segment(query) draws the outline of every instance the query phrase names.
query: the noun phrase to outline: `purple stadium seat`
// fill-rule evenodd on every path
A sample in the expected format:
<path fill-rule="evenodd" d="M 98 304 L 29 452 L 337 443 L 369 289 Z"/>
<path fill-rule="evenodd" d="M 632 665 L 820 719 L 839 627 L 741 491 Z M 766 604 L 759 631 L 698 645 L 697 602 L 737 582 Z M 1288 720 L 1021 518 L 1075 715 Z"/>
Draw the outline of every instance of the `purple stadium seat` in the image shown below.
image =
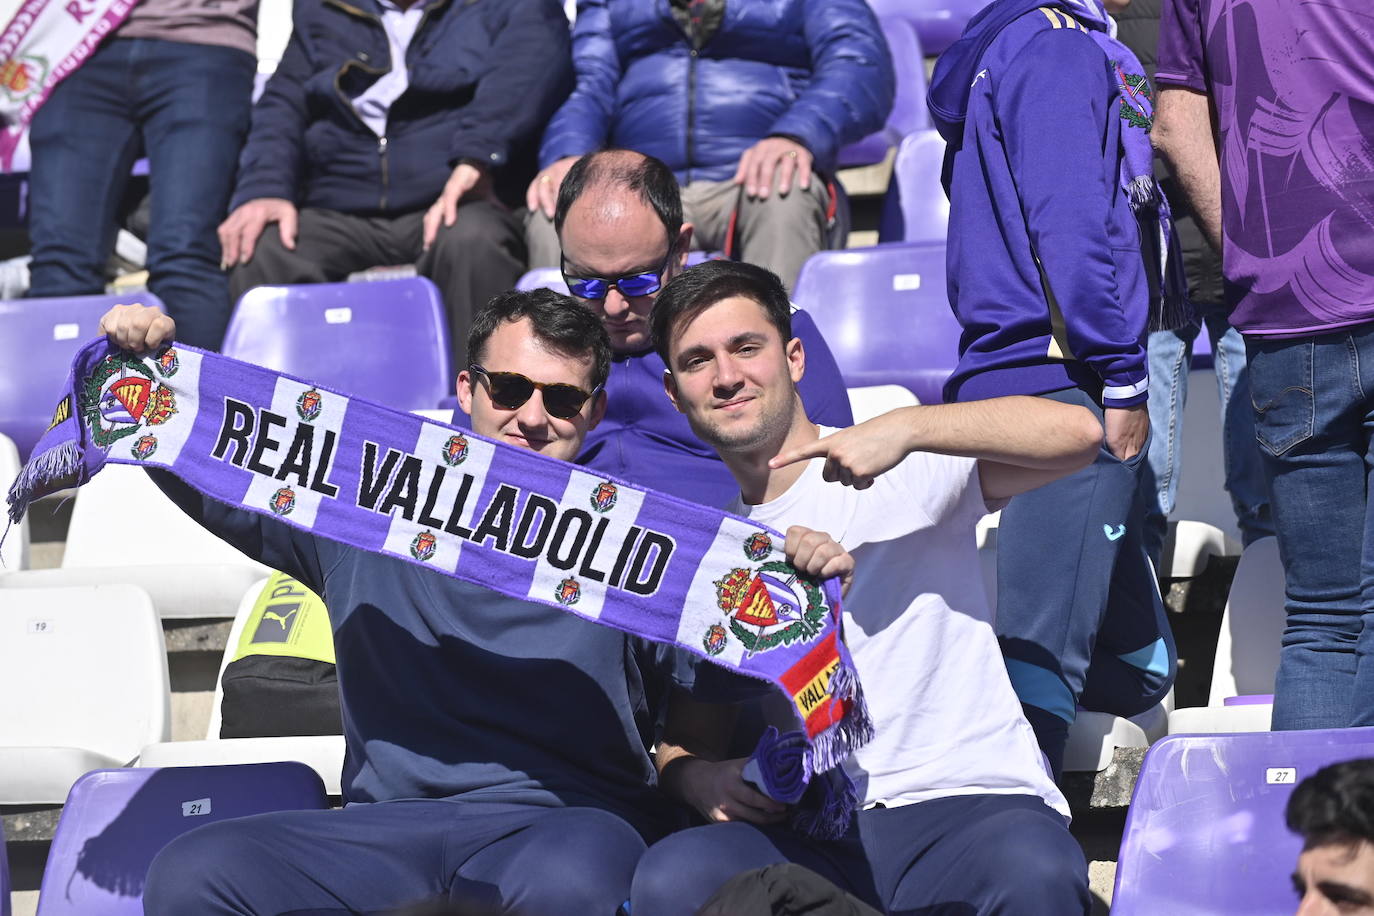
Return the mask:
<path fill-rule="evenodd" d="M 884 15 L 879 22 L 892 54 L 896 78 L 893 108 L 884 126 L 879 130 L 839 150 L 838 165 L 842 168 L 871 165 L 882 161 L 891 147 L 898 144 L 904 135 L 931 127 L 926 100 L 927 87 L 922 46 L 915 27 L 910 21 L 899 16 Z"/>
<path fill-rule="evenodd" d="M 902 140 L 894 163 L 893 172 L 884 201 L 879 230 L 879 242 L 905 242 L 946 241 L 949 203 L 941 183 L 945 143 L 935 130 L 929 129 L 907 135 Z"/>
<path fill-rule="evenodd" d="M 1213 735 L 1175 735 L 1160 740 L 1147 751 L 1130 806 L 1118 862 L 1112 916 L 1157 916 L 1161 914 L 1207 914 L 1211 916 L 1290 916 L 1298 903 L 1289 881 L 1302 843 L 1284 827 L 1284 809 L 1295 784 L 1331 762 L 1374 756 L 1374 727 L 1332 730 Z"/>
<path fill-rule="evenodd" d="M 58 395 L 66 381 L 73 357 L 78 349 L 96 336 L 99 319 L 112 305 L 135 303 L 164 308 L 158 298 L 147 291 L 125 295 L 0 301 L 0 430 L 14 440 L 22 460 L 26 460 L 35 443 L 50 424 Z"/>
<path fill-rule="evenodd" d="M 229 323 L 222 352 L 227 355 L 339 389 L 397 409 L 430 408 L 452 389 L 453 377 L 449 363 L 447 320 L 439 291 L 427 278 L 416 277 L 370 282 L 261 287 L 247 291 L 239 301 Z"/>
<path fill-rule="evenodd" d="M 96 770 L 86 774 L 73 786 L 61 814 L 43 875 L 37 911 L 38 916 L 142 916 L 142 897 L 148 868 L 156 853 L 177 836 L 209 822 L 279 810 L 328 808 L 328 801 L 318 774 L 297 761 L 226 766 Z"/>
<path fill-rule="evenodd" d="M 992 0 L 869 0 L 871 6 L 879 17 L 892 16 L 905 18 L 915 26 L 926 54 L 939 55 L 959 38 L 971 17 Z"/>
<path fill-rule="evenodd" d="M 898 383 L 913 392 L 922 403 L 940 403 L 943 383 L 957 363 L 961 329 L 948 304 L 943 243 L 889 245 L 818 253 L 808 260 L 801 271 L 793 297 L 797 305 L 807 310 L 823 333 L 839 365 L 847 388 Z"/>

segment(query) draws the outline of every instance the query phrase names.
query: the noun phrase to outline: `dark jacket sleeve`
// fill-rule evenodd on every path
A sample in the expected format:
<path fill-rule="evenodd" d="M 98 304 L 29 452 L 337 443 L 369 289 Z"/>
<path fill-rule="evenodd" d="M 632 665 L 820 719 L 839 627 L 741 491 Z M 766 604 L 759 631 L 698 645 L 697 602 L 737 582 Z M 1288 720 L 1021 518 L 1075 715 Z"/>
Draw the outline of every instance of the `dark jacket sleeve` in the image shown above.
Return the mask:
<path fill-rule="evenodd" d="M 572 53 L 577 82 L 571 96 L 561 106 L 545 130 L 539 157 L 541 169 L 561 158 L 581 155 L 602 148 L 610 131 L 621 74 L 619 58 L 612 33 L 607 0 L 578 0 L 577 17 L 572 30 Z"/>
<path fill-rule="evenodd" d="M 297 204 L 304 174 L 305 158 L 304 141 L 307 124 L 306 84 L 312 69 L 299 29 L 294 28 L 282 58 L 253 109 L 249 136 L 240 157 L 237 182 L 230 206 L 231 211 L 246 202 L 260 198 L 282 198 Z"/>
<path fill-rule="evenodd" d="M 241 509 L 235 509 L 203 495 L 171 473 L 163 470 L 148 470 L 149 476 L 164 494 L 195 522 L 253 559 L 295 578 L 320 595 L 324 595 L 324 563 L 321 558 L 316 538 L 274 519 Z"/>
<path fill-rule="evenodd" d="M 792 314 L 792 335 L 802 341 L 805 355 L 805 372 L 798 388 L 807 416 L 812 422 L 841 429 L 853 425 L 853 416 L 845 384 L 840 370 L 823 336 L 808 313 L 799 309 Z"/>
<path fill-rule="evenodd" d="M 1104 384 L 1103 406 L 1120 407 L 1144 401 L 1147 367 L 1143 340 L 1148 302 L 1124 302 L 1117 276 L 1117 260 L 1106 231 L 1120 188 L 1107 174 L 1102 159 L 1116 86 L 1110 79 L 1104 54 L 1089 36 L 1073 29 L 1047 30 L 1035 36 L 1005 70 L 997 83 L 995 106 L 1004 134 L 1004 145 L 1021 200 L 1030 237 L 1064 321 L 1064 332 L 1073 357 L 1088 365 Z M 1120 252 L 1122 258 L 1139 258 L 1138 248 Z"/>
<path fill-rule="evenodd" d="M 876 19 L 866 0 L 807 0 L 804 29 L 812 60 L 812 80 L 788 111 L 776 121 L 769 133 L 796 138 L 811 152 L 820 170 L 833 170 L 839 148 L 881 128 L 892 110 L 895 80 L 890 51 Z"/>
<path fill-rule="evenodd" d="M 569 90 L 573 79 L 567 18 L 555 0 L 512 0 L 504 24 L 495 36 L 488 59 L 489 67 L 480 80 L 473 99 L 463 107 L 450 149 L 450 160 L 472 159 L 496 168 L 508 162 L 514 145 L 525 137 L 531 144 Z"/>

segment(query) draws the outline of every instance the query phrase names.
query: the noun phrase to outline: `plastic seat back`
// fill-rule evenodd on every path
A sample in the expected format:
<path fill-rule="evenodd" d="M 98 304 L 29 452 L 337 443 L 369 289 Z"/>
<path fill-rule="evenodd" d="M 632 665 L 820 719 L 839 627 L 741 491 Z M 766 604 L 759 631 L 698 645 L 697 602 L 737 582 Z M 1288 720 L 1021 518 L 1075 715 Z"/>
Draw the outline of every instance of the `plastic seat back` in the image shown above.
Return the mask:
<path fill-rule="evenodd" d="M 141 916 L 148 868 L 156 854 L 174 838 L 205 823 L 273 811 L 326 808 L 328 804 L 320 778 L 308 767 L 295 761 L 225 766 L 98 770 L 87 774 L 74 785 L 61 814 L 43 877 L 37 911 L 40 916 Z"/>
<path fill-rule="evenodd" d="M 926 74 L 921 42 L 914 24 L 904 17 L 887 15 L 880 18 L 879 23 L 892 55 L 895 79 L 893 107 L 884 125 L 877 131 L 842 148 L 838 155 L 838 167 L 843 168 L 871 165 L 882 161 L 891 147 L 899 143 L 904 135 L 930 127 L 930 118 L 926 104 Z"/>
<path fill-rule="evenodd" d="M 115 304 L 142 304 L 164 309 L 161 301 L 150 292 L 138 292 L 125 295 L 34 299 L 0 301 L 0 427 L 0 431 L 14 440 L 22 460 L 26 459 L 37 441 L 51 423 L 54 409 L 66 383 L 75 353 L 97 335 L 99 319 Z"/>
<path fill-rule="evenodd" d="M 1146 753 L 1130 805 L 1117 867 L 1112 916 L 1291 916 L 1297 903 L 1290 880 L 1302 844 L 1299 838 L 1285 829 L 1284 810 L 1295 785 L 1329 763 L 1374 756 L 1374 727 L 1333 730 L 1272 732 L 1223 735 L 1176 735 L 1159 740 Z"/>
<path fill-rule="evenodd" d="M 432 406 L 450 390 L 452 381 L 446 313 L 438 288 L 424 277 L 369 282 L 260 287 L 248 291 L 240 299 L 228 325 L 223 351 L 226 355 L 312 381 L 400 410 Z"/>
<path fill-rule="evenodd" d="M 4 538 L 0 546 L 0 574 L 25 569 L 29 566 L 30 530 L 28 514 L 18 524 L 10 525 L 7 534 L 5 530 L 7 522 L 0 520 L 0 537 Z M 16 445 L 10 437 L 0 433 L 0 490 L 7 490 L 20 471 L 21 465 Z"/>
<path fill-rule="evenodd" d="M 944 244 L 896 244 L 818 253 L 809 259 L 800 273 L 793 300 L 814 318 L 836 359 L 848 388 L 896 384 L 911 390 L 922 404 L 942 403 L 942 384 L 956 365 L 961 329 L 947 301 Z"/>
<path fill-rule="evenodd" d="M 941 183 L 945 143 L 935 130 L 922 130 L 903 137 L 899 147 L 887 192 L 884 198 L 879 230 L 879 242 L 945 242 L 948 230 L 949 202 Z"/>
<path fill-rule="evenodd" d="M 979 11 L 988 4 L 991 0 L 869 0 L 871 6 L 879 17 L 901 17 L 912 23 L 920 37 L 921 44 L 926 54 L 938 55 L 944 51 L 960 37 L 969 20 Z"/>
<path fill-rule="evenodd" d="M 1219 634 L 1209 696 L 1209 706 L 1222 706 L 1229 697 L 1273 694 L 1282 638 L 1286 623 L 1284 571 L 1275 537 L 1257 539 L 1245 549 L 1237 566 L 1228 597 Z"/>

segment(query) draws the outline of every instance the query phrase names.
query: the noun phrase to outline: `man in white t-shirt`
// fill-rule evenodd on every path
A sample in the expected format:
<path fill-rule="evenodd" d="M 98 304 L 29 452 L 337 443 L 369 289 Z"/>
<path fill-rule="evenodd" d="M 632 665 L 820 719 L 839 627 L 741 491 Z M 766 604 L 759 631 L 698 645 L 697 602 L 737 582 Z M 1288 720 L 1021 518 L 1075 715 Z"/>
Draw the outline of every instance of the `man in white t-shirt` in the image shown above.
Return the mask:
<path fill-rule="evenodd" d="M 776 276 L 751 265 L 715 261 L 682 273 L 659 296 L 652 319 L 655 344 L 666 363 L 665 388 L 699 437 L 716 448 L 742 489 L 733 510 L 776 528 L 803 525 L 829 532 L 853 555 L 856 573 L 844 603 L 846 632 L 877 734 L 846 763 L 864 807 L 840 841 L 812 841 L 783 826 L 781 809 L 742 781 L 740 760 L 718 760 L 708 709 L 672 722 L 657 755 L 662 787 L 718 823 L 677 833 L 650 849 L 636 871 L 631 911 L 662 916 L 694 913 L 719 885 L 736 873 L 790 859 L 807 866 L 883 910 L 1047 915 L 1085 914 L 1090 903 L 1083 854 L 1067 830 L 1068 806 L 1052 780 L 1002 663 L 983 586 L 973 531 L 979 517 L 1012 497 L 1088 465 L 1100 446 L 1101 426 L 1087 409 L 1041 398 L 1007 397 L 967 403 L 906 408 L 839 432 L 809 422 L 794 389 L 806 362 L 801 342 L 790 336 L 788 300 Z"/>

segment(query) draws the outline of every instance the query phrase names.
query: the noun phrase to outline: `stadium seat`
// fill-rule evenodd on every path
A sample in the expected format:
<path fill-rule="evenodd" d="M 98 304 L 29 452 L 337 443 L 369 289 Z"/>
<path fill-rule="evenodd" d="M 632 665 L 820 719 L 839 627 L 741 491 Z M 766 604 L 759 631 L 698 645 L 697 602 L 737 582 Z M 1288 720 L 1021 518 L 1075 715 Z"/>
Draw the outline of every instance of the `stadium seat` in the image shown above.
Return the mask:
<path fill-rule="evenodd" d="M 69 374 L 72 360 L 77 351 L 96 336 L 99 319 L 114 305 L 136 303 L 162 308 L 162 303 L 151 293 L 141 291 L 125 295 L 0 301 L 0 365 L 5 369 L 0 375 L 0 431 L 15 441 L 21 459 L 26 459 L 40 436 L 49 426 Z"/>
<path fill-rule="evenodd" d="M 0 592 L 0 696 L 6 698 L 0 704 L 0 805 L 60 804 L 79 775 L 93 769 L 127 765 L 144 745 L 169 738 L 170 729 L 168 669 L 161 626 L 148 595 L 128 584 L 56 589 L 14 589 Z"/>
<path fill-rule="evenodd" d="M 226 355 L 315 382 L 398 409 L 432 406 L 450 390 L 453 377 L 449 363 L 447 318 L 439 291 L 427 278 L 415 277 L 369 283 L 342 283 L 260 287 L 247 291 L 240 299 L 230 320 L 223 348 Z"/>
<path fill-rule="evenodd" d="M 883 127 L 863 138 L 840 149 L 838 156 L 838 168 L 866 166 L 882 162 L 890 149 L 909 133 L 930 128 L 930 119 L 926 103 L 926 75 L 921 44 L 914 25 L 904 17 L 884 16 L 878 21 L 892 53 L 895 72 L 895 89 L 893 107 Z"/>
<path fill-rule="evenodd" d="M 318 777 L 308 768 L 296 763 L 268 763 L 237 766 L 102 770 L 86 774 L 72 788 L 61 814 L 43 876 L 37 910 L 38 916 L 142 916 L 142 897 L 150 863 L 160 850 L 179 835 L 207 823 L 273 811 L 328 808 L 328 804 Z"/>
<path fill-rule="evenodd" d="M 945 144 L 939 134 L 932 129 L 910 133 L 902 139 L 894 162 L 893 171 L 884 200 L 879 228 L 879 242 L 946 242 L 949 202 L 941 182 Z"/>
<path fill-rule="evenodd" d="M 1323 731 L 1295 731 L 1229 735 L 1171 736 L 1159 741 L 1146 753 L 1129 809 L 1117 867 L 1112 916 L 1157 916 L 1161 914 L 1224 916 L 1290 916 L 1298 903 L 1290 879 L 1302 842 L 1286 830 L 1283 811 L 1295 785 L 1329 763 L 1374 756 L 1374 728 L 1353 728 Z"/>
<path fill-rule="evenodd" d="M 1286 623 L 1284 573 L 1275 537 L 1257 539 L 1242 553 L 1228 596 L 1217 644 L 1207 707 L 1175 710 L 1170 722 L 1170 734 L 1266 731 L 1270 728 L 1273 694 L 1282 636 Z"/>
<path fill-rule="evenodd" d="M 971 17 L 988 4 L 991 0 L 868 0 L 877 17 L 899 17 L 907 19 L 915 26 L 925 53 L 929 55 L 939 55 L 958 39 Z"/>
<path fill-rule="evenodd" d="M 264 565 L 250 559 L 194 522 L 164 495 L 141 468 L 109 464 L 77 491 L 60 568 L 28 570 L 0 575 L 0 601 L 5 589 L 130 583 L 148 592 L 161 618 L 232 618 L 245 589 L 271 572 Z M 121 549 L 115 538 L 128 535 L 132 518 L 137 518 L 137 549 Z"/>
<path fill-rule="evenodd" d="M 816 254 L 806 262 L 798 279 L 792 300 L 810 313 L 829 344 L 848 387 L 899 384 L 913 392 L 922 404 L 942 403 L 942 386 L 957 362 L 961 329 L 947 301 L 944 244 L 890 244 Z"/>
<path fill-rule="evenodd" d="M 897 385 L 882 385 L 855 388 L 851 388 L 847 391 L 855 424 L 861 423 L 869 419 L 902 407 L 918 405 L 920 401 L 907 389 Z"/>
<path fill-rule="evenodd" d="M 320 735 L 284 737 L 220 738 L 223 693 L 222 678 L 240 640 L 246 620 L 252 611 L 266 580 L 262 580 L 244 592 L 228 640 L 216 680 L 210 720 L 205 740 L 160 742 L 143 747 L 136 766 L 147 767 L 199 766 L 214 764 L 239 764 L 281 761 L 296 761 L 305 764 L 318 774 L 329 796 L 340 796 L 345 744 L 343 735 Z"/>
<path fill-rule="evenodd" d="M 28 568 L 30 539 L 29 521 L 27 515 L 18 525 L 9 525 L 6 519 L 0 518 L 0 563 L 0 574 Z M 12 439 L 0 432 L 0 492 L 6 491 L 17 476 L 21 467 L 17 448 Z"/>

